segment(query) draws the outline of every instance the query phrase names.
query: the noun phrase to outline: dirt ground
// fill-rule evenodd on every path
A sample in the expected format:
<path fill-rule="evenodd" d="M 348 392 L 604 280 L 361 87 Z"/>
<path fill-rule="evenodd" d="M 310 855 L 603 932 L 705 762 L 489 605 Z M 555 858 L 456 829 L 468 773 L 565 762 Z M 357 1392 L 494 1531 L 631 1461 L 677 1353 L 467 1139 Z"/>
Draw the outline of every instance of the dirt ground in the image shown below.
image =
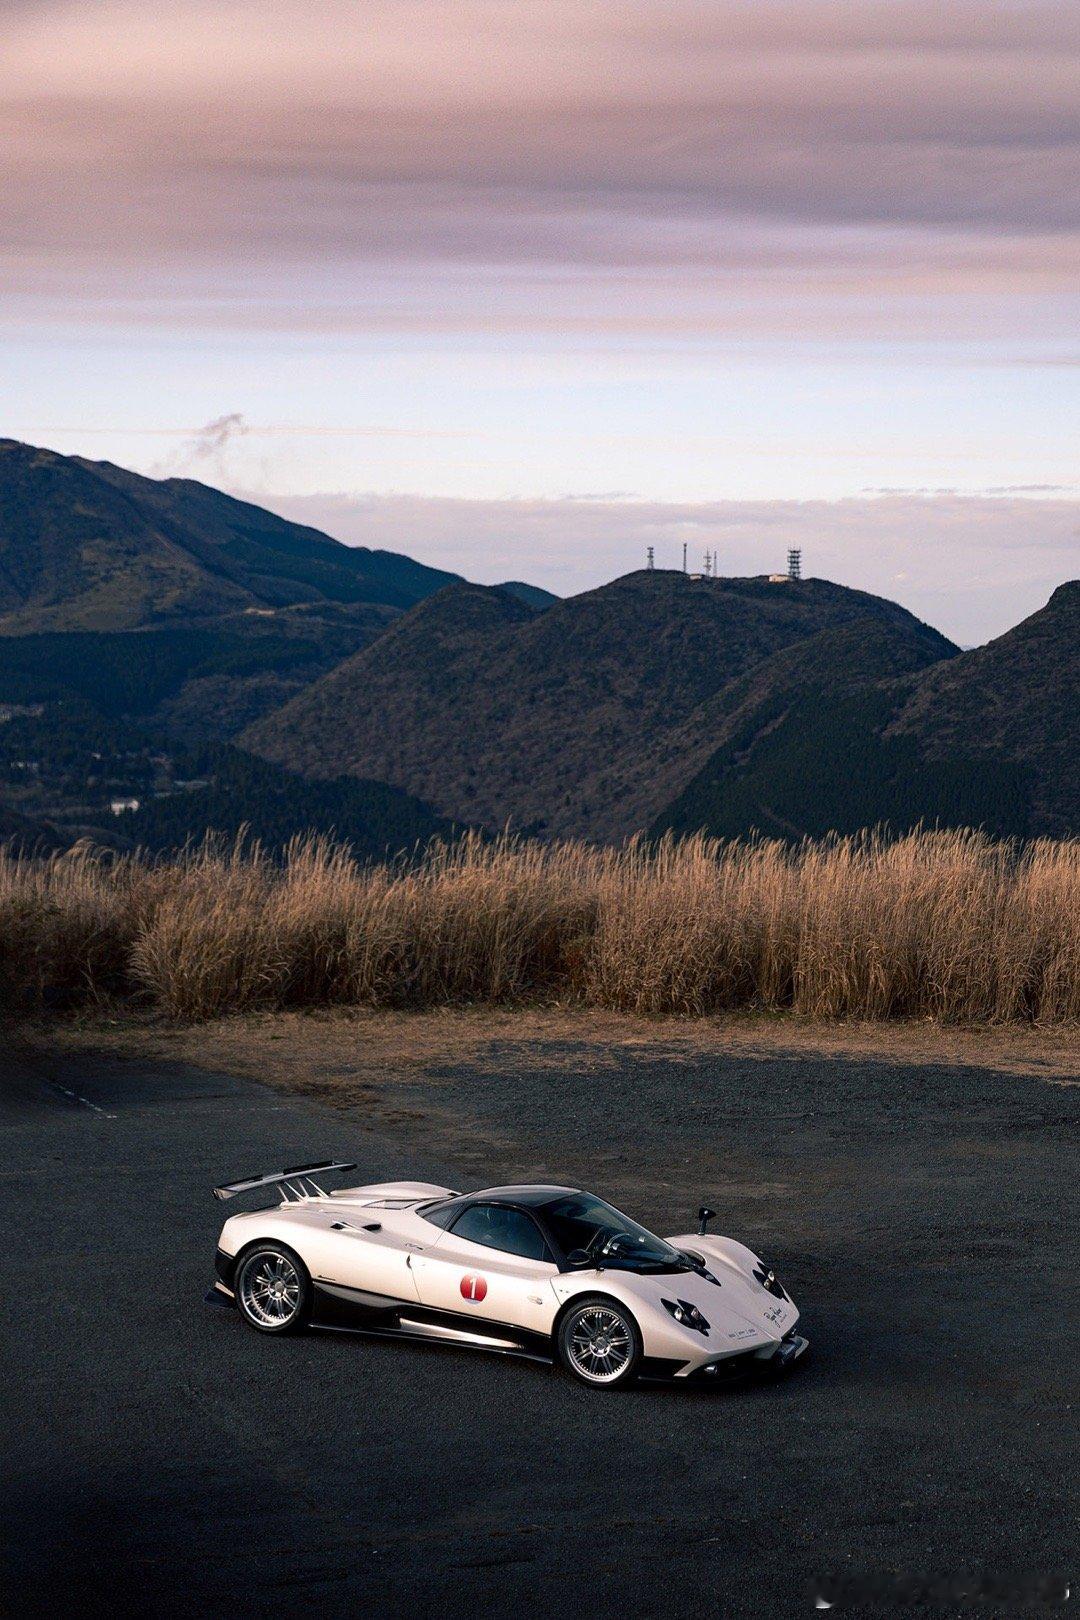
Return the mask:
<path fill-rule="evenodd" d="M 51 1019 L 24 1027 L 24 1037 L 66 1053 L 93 1052 L 224 1063 L 241 1074 L 343 1106 L 368 1104 L 396 1078 L 406 1083 L 450 1065 L 503 1066 L 517 1053 L 531 1065 L 574 1072 L 596 1072 L 636 1053 L 672 1063 L 696 1062 L 709 1056 L 863 1059 L 882 1064 L 928 1064 L 992 1070 L 1069 1085 L 1080 1084 L 1080 1029 L 972 1028 L 924 1023 L 823 1023 L 791 1016 L 733 1015 L 723 1019 L 650 1019 L 580 1010 L 478 1008 L 417 1012 L 366 1011 L 256 1014 L 185 1026 L 150 1017 Z"/>

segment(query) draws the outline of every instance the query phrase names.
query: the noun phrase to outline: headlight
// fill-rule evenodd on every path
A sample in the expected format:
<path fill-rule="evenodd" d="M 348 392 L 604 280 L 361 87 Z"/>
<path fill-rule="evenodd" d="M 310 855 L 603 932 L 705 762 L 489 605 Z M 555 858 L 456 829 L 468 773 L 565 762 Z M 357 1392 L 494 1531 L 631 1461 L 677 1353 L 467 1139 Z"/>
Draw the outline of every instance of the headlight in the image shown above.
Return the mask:
<path fill-rule="evenodd" d="M 758 1261 L 753 1270 L 753 1275 L 763 1288 L 775 1297 L 783 1300 L 788 1297 L 783 1287 L 779 1282 L 774 1272 L 762 1262 Z"/>
<path fill-rule="evenodd" d="M 664 1307 L 678 1323 L 704 1335 L 708 1334 L 710 1325 L 696 1306 L 684 1300 L 670 1300 L 663 1297 L 662 1302 Z"/>

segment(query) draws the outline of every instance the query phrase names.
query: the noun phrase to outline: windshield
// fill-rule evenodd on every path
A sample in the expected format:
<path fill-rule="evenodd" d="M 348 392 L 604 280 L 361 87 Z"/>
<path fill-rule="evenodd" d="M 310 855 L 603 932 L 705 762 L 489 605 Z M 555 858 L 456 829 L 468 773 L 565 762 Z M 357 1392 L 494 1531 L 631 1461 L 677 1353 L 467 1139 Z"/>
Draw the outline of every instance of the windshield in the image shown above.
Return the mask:
<path fill-rule="evenodd" d="M 677 1250 L 600 1199 L 589 1194 L 578 1193 L 562 1196 L 543 1206 L 542 1214 L 549 1229 L 566 1256 L 583 1251 L 594 1262 L 601 1260 L 608 1268 L 641 1271 L 683 1271 L 693 1269 L 691 1262 Z"/>

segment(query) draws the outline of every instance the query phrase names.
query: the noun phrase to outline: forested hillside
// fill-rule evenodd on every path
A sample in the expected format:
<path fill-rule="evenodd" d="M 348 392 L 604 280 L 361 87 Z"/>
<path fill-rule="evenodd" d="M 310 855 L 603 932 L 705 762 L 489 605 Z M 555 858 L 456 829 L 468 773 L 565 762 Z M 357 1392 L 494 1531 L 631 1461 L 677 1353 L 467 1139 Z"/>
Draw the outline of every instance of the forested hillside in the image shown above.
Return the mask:
<path fill-rule="evenodd" d="M 110 464 L 66 456 L 11 440 L 0 440 L 0 632 L 40 630 L 117 630 L 200 622 L 246 610 L 273 612 L 305 605 L 347 608 L 360 604 L 405 609 L 455 577 L 395 553 L 350 546 L 189 479 L 150 480 Z"/>
<path fill-rule="evenodd" d="M 976 825 L 1002 836 L 1067 835 L 1080 828 L 1080 582 L 1062 585 L 1045 608 L 988 646 L 965 653 L 895 603 L 822 580 L 720 579 L 644 570 L 564 601 L 522 581 L 476 586 L 397 554 L 352 547 L 187 479 L 147 480 L 119 468 L 0 439 L 0 805 L 18 836 L 142 839 L 163 848 L 212 828 L 232 834 L 244 822 L 273 842 L 309 828 L 334 829 L 368 851 L 400 846 L 455 824 L 613 842 L 643 830 L 803 838 L 875 825 Z"/>
<path fill-rule="evenodd" d="M 506 823 L 543 833 L 619 839 L 649 825 L 705 764 L 742 680 L 776 656 L 829 630 L 853 629 L 826 678 L 845 680 L 845 660 L 864 646 L 889 645 L 905 670 L 955 655 L 953 644 L 893 603 L 820 580 L 772 584 L 762 579 L 700 579 L 657 571 L 636 573 L 537 613 L 504 592 L 464 585 L 449 587 L 410 611 L 380 639 L 243 733 L 244 746 L 312 777 L 351 773 L 395 782 L 453 816 L 497 828 Z"/>
<path fill-rule="evenodd" d="M 406 555 L 349 546 L 188 479 L 145 479 L 116 467 L 0 439 L 0 838 L 43 849 L 83 835 L 121 845 L 136 839 L 162 849 L 213 829 L 229 834 L 248 823 L 253 834 L 275 844 L 306 828 L 336 832 L 368 855 L 405 847 L 449 826 L 410 796 L 382 784 L 351 781 L 316 788 L 227 746 L 228 738 L 377 637 L 405 609 L 456 576 L 423 566 Z"/>
<path fill-rule="evenodd" d="M 1044 609 L 989 645 L 907 674 L 896 662 L 896 650 L 880 639 L 865 644 L 854 629 L 824 638 L 762 668 L 737 698 L 717 732 L 715 752 L 653 823 L 654 832 L 706 829 L 721 836 L 737 835 L 754 828 L 773 835 L 816 835 L 885 823 L 899 830 L 918 824 L 971 825 L 1005 836 L 1071 835 L 1080 827 L 1080 583 L 1061 586 Z"/>

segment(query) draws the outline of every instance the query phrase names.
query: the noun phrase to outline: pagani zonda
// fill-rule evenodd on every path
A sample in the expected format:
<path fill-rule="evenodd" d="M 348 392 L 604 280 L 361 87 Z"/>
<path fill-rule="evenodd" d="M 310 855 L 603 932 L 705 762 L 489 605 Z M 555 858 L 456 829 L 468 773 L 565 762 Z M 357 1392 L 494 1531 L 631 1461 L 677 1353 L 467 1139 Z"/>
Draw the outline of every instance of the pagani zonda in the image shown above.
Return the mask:
<path fill-rule="evenodd" d="M 571 1376 L 590 1386 L 618 1387 L 640 1375 L 708 1379 L 731 1371 L 787 1367 L 805 1351 L 808 1342 L 795 1331 L 800 1313 L 772 1271 L 742 1244 L 705 1231 L 713 1212 L 702 1208 L 698 1233 L 660 1239 L 595 1195 L 560 1186 L 507 1186 L 464 1194 L 416 1182 L 381 1183 L 328 1192 L 313 1177 L 355 1169 L 355 1165 L 326 1162 L 259 1176 L 213 1189 L 220 1200 L 259 1188 L 280 1187 L 283 1201 L 274 1208 L 234 1215 L 224 1223 L 216 1256 L 217 1280 L 206 1297 L 215 1304 L 234 1304 L 250 1327 L 267 1334 L 285 1333 L 304 1324 L 455 1344 L 559 1361 Z"/>

